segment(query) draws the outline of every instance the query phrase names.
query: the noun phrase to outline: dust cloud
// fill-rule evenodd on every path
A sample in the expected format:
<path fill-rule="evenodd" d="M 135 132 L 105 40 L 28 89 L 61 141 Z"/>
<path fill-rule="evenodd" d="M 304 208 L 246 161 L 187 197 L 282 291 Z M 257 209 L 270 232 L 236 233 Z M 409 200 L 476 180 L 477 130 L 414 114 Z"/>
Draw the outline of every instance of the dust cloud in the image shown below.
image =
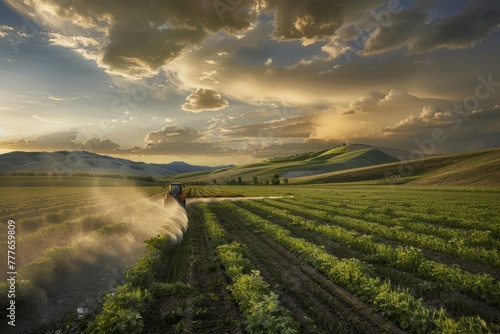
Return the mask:
<path fill-rule="evenodd" d="M 18 319 L 15 330 L 32 330 L 57 321 L 69 313 L 85 308 L 91 309 L 98 306 L 104 295 L 112 291 L 116 285 L 125 283 L 124 274 L 127 268 L 135 263 L 136 259 L 144 254 L 145 246 L 144 241 L 160 234 L 168 236 L 173 243 L 180 242 L 189 225 L 186 211 L 174 201 L 164 208 L 163 198 L 147 196 L 139 190 L 133 191 L 126 189 L 126 195 L 106 193 L 96 187 L 91 197 L 100 205 L 94 207 L 86 219 L 98 221 L 92 230 L 86 232 L 79 230 L 71 240 L 62 246 L 43 245 L 44 252 L 30 254 L 30 258 L 52 258 L 56 264 L 48 280 L 35 286 L 28 296 L 19 301 Z M 3 321 L 0 325 L 0 332 L 3 332 Z M 23 267 L 19 274 L 23 277 Z"/>

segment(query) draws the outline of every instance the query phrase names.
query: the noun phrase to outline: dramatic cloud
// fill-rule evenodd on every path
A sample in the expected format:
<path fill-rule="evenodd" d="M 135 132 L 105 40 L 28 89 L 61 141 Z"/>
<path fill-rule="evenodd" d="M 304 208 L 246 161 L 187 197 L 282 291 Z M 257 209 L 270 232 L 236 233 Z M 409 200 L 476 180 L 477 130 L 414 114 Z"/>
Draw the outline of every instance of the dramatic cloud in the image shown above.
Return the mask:
<path fill-rule="evenodd" d="M 427 155 L 447 152 L 459 152 L 476 149 L 494 147 L 498 146 L 498 138 L 500 134 L 500 112 L 496 110 L 478 110 L 468 113 L 456 108 L 449 108 L 444 110 L 434 105 L 424 106 L 420 114 L 411 116 L 402 120 L 396 124 L 385 128 L 377 135 L 375 141 L 380 143 L 398 141 L 398 144 L 392 144 L 391 147 L 402 147 L 408 150 L 416 150 Z"/>
<path fill-rule="evenodd" d="M 414 9 L 391 16 L 386 25 L 378 25 L 375 31 L 368 37 L 362 55 L 370 55 L 384 53 L 406 45 L 410 53 L 417 54 L 430 52 L 439 49 L 462 49 L 472 47 L 483 40 L 494 31 L 500 27 L 500 4 L 489 1 L 478 1 L 468 5 L 461 13 L 451 16 L 440 17 L 428 22 L 428 15 L 430 8 L 424 8 L 418 6 Z"/>
<path fill-rule="evenodd" d="M 223 129 L 222 137 L 231 138 L 247 139 L 250 138 L 262 139 L 277 138 L 307 138 L 313 130 L 310 120 L 311 116 L 296 117 L 291 117 L 275 121 L 251 124 L 227 128 Z"/>
<path fill-rule="evenodd" d="M 219 110 L 228 107 L 228 101 L 222 98 L 220 94 L 215 91 L 209 89 L 199 88 L 194 92 L 186 98 L 186 103 L 182 105 L 182 109 L 186 111 L 196 112 L 200 112 L 206 110 Z"/>
<path fill-rule="evenodd" d="M 102 140 L 97 138 L 92 138 L 85 140 L 80 146 L 82 150 L 99 153 L 102 154 L 110 154 L 117 153 L 119 146 L 118 144 L 114 143 L 109 139 Z"/>
<path fill-rule="evenodd" d="M 349 105 L 350 109 L 346 114 L 359 113 L 370 113 L 380 111 L 389 111 L 404 107 L 409 108 L 409 104 L 413 102 L 420 102 L 421 100 L 405 91 L 396 89 L 392 89 L 385 95 L 378 92 L 372 92 L 367 96 L 352 101 Z"/>
<path fill-rule="evenodd" d="M 6 25 L 0 25 L 0 38 L 2 38 L 6 37 L 10 34 L 13 33 L 14 29 L 14 28 L 11 27 Z"/>
<path fill-rule="evenodd" d="M 185 127 L 183 128 L 176 125 L 166 126 L 160 130 L 149 132 L 144 139 L 144 145 L 130 148 L 123 148 L 109 139 L 90 138 L 78 143 L 77 138 L 83 134 L 76 130 L 66 131 L 59 131 L 47 134 L 41 135 L 32 139 L 0 142 L 0 149 L 33 151 L 83 150 L 101 154 L 111 154 L 123 156 L 130 155 L 174 155 L 179 156 L 214 155 L 233 155 L 238 153 L 237 150 L 215 143 L 201 142 L 200 140 L 203 134 L 193 128 Z"/>
<path fill-rule="evenodd" d="M 366 14 L 369 9 L 374 8 L 384 2 L 379 0 L 375 1 L 369 1 L 365 0 L 357 1 L 339 1 L 317 0 L 298 1 L 291 0 L 271 1 L 271 7 L 275 12 L 275 30 L 273 36 L 279 39 L 301 39 L 305 45 L 309 44 L 317 40 L 321 40 L 333 35 L 342 26 L 347 23 L 351 23 L 356 15 L 362 14 Z"/>
<path fill-rule="evenodd" d="M 456 122 L 461 123 L 463 118 L 469 118 L 469 115 L 461 110 L 460 111 L 451 109 L 451 108 L 445 111 L 439 107 L 432 105 L 425 105 L 419 115 L 413 114 L 397 123 L 396 125 L 390 126 L 384 129 L 389 133 L 394 132 L 402 132 L 426 126 L 435 126 L 449 124 Z"/>
<path fill-rule="evenodd" d="M 204 33 L 200 31 L 185 29 L 172 29 L 158 30 L 157 28 L 146 25 L 141 28 L 127 24 L 121 25 L 114 25 L 108 34 L 111 42 L 102 49 L 103 55 L 101 60 L 101 64 L 112 72 L 119 73 L 126 73 L 130 75 L 138 77 L 155 74 L 161 66 L 176 58 L 187 45 L 196 44 L 201 41 Z"/>
<path fill-rule="evenodd" d="M 482 1 L 473 2 L 464 12 L 454 16 L 436 19 L 427 25 L 418 30 L 415 38 L 415 42 L 411 44 L 410 51 L 416 53 L 423 53 L 442 48 L 451 49 L 458 49 L 471 47 L 485 39 L 491 33 L 500 27 L 500 2 Z"/>
<path fill-rule="evenodd" d="M 146 136 L 144 140 L 149 145 L 154 145 L 162 143 L 173 142 L 192 142 L 202 137 L 202 134 L 198 131 L 192 128 L 188 127 L 182 128 L 176 125 L 169 125 L 164 127 L 160 130 L 149 132 Z"/>
<path fill-rule="evenodd" d="M 73 0 L 69 4 L 65 1 L 37 0 L 26 0 L 20 1 L 8 0 L 7 3 L 20 12 L 35 19 L 38 23 L 51 29 L 51 40 L 54 44 L 71 48 L 86 58 L 95 60 L 110 72 L 135 77 L 147 76 L 157 72 L 160 67 L 174 59 L 187 47 L 199 44 L 207 34 L 213 34 L 222 31 L 229 33 L 240 33 L 250 28 L 257 16 L 260 7 L 257 2 L 250 0 L 240 0 L 237 5 L 228 5 L 219 1 L 188 0 L 184 1 L 167 0 L 151 0 L 146 3 L 125 1 Z"/>
<path fill-rule="evenodd" d="M 159 154 L 172 155 L 198 155 L 235 154 L 238 152 L 233 149 L 219 146 L 215 143 L 199 142 L 200 138 L 204 135 L 195 129 L 188 127 L 180 127 L 176 125 L 168 125 L 159 130 L 148 133 L 145 138 L 145 147 L 141 148 L 135 148 L 128 151 L 129 153 L 140 154 L 150 154 L 155 155 Z"/>
<path fill-rule="evenodd" d="M 12 142 L 0 142 L 0 148 L 15 150 L 40 151 L 46 151 L 69 150 L 76 148 L 74 141 L 77 137 L 78 131 L 58 131 L 38 136 L 32 139 L 23 139 L 16 141 Z"/>
<path fill-rule="evenodd" d="M 232 2 L 195 0 L 180 1 L 170 0 L 152 0 L 146 3 L 125 1 L 74 0 L 70 3 L 50 0 L 7 0 L 8 4 L 24 15 L 32 17 L 37 23 L 50 28 L 50 40 L 53 44 L 70 48 L 84 57 L 95 61 L 110 72 L 133 77 L 153 76 L 164 65 L 179 57 L 186 48 L 200 45 L 208 36 L 222 32 L 239 37 L 246 32 L 254 28 L 261 12 L 271 13 L 274 18 L 274 38 L 281 40 L 301 40 L 305 46 L 318 41 L 325 41 L 322 50 L 332 58 L 347 53 L 360 51 L 364 55 L 380 54 L 405 46 L 413 53 L 422 53 L 442 48 L 455 49 L 471 47 L 481 41 L 498 28 L 500 23 L 500 4 L 485 0 L 475 2 L 454 15 L 428 20 L 433 4 L 419 3 L 404 11 L 400 1 L 338 1 L 316 0 L 299 1 L 287 0 L 278 1 L 242 0 Z M 12 29 L 2 24 L 0 33 L 3 37 Z M 211 64 L 216 64 L 213 60 L 206 60 Z M 269 56 L 266 65 L 271 65 Z"/>

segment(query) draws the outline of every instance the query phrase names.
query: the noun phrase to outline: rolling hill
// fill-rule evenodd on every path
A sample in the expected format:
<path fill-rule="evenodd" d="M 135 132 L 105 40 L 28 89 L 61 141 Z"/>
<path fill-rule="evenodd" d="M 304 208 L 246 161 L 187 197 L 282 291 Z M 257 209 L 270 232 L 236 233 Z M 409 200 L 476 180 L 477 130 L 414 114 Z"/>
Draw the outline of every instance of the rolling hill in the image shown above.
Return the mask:
<path fill-rule="evenodd" d="M 249 182 L 255 177 L 262 180 L 270 178 L 277 173 L 280 177 L 289 179 L 299 177 L 323 174 L 331 172 L 395 162 L 400 161 L 393 156 L 383 152 L 379 149 L 363 145 L 355 148 L 344 146 L 337 147 L 329 150 L 308 153 L 294 156 L 269 159 L 263 162 L 216 170 L 182 174 L 182 180 L 189 181 L 199 181 L 210 182 L 214 179 L 223 184 L 226 180 L 241 177 L 244 181 Z"/>
<path fill-rule="evenodd" d="M 19 172 L 26 173 L 34 172 L 37 173 L 45 172 L 50 174 L 54 173 L 61 174 L 70 174 L 79 173 L 121 175 L 162 177 L 168 175 L 176 175 L 180 173 L 199 171 L 204 171 L 223 168 L 228 166 L 211 167 L 207 166 L 196 166 L 188 164 L 184 162 L 174 162 L 167 164 L 151 164 L 106 156 L 84 151 L 78 151 L 70 152 L 66 151 L 52 152 L 26 152 L 16 151 L 0 155 L 0 172 L 5 173 Z"/>
<path fill-rule="evenodd" d="M 310 183 L 336 183 L 368 181 L 397 184 L 403 183 L 415 185 L 426 185 L 439 186 L 443 185 L 458 186 L 474 185 L 493 186 L 500 185 L 500 148 L 494 148 L 458 154 L 448 155 L 398 162 L 376 166 L 365 167 L 310 176 L 294 178 L 290 181 L 297 184 Z"/>

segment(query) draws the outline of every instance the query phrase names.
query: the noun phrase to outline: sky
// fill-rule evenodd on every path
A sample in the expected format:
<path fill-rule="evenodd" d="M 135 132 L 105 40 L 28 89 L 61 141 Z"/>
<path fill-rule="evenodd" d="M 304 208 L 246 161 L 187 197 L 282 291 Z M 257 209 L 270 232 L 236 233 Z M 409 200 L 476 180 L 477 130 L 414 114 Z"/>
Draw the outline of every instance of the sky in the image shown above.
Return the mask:
<path fill-rule="evenodd" d="M 500 146 L 500 2 L 496 0 L 338 0 L 187 0 L 183 1 L 169 0 L 0 0 L 0 153 L 17 150 L 32 151 L 82 150 L 140 161 L 165 163 L 177 160 L 206 165 L 241 164 L 331 148 L 343 143 L 355 143 L 401 149 L 419 156 L 467 151 Z"/>

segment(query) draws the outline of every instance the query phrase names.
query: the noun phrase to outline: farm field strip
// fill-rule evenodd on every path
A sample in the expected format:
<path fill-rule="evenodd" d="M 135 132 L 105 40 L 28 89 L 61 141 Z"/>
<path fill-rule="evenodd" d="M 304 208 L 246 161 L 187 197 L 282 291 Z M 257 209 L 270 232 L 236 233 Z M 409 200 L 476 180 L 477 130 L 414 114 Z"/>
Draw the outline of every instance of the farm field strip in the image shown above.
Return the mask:
<path fill-rule="evenodd" d="M 188 214 L 189 218 L 189 227 L 187 233 L 188 241 L 183 237 L 183 241 L 189 242 L 190 251 L 188 260 L 189 262 L 189 271 L 185 278 L 181 277 L 180 279 L 185 279 L 197 290 L 200 295 L 207 296 L 202 299 L 203 303 L 201 306 L 204 310 L 202 319 L 192 322 L 191 332 L 196 333 L 212 333 L 216 334 L 224 332 L 229 333 L 241 333 L 240 324 L 242 321 L 239 309 L 230 296 L 230 292 L 227 287 L 229 283 L 222 267 L 219 262 L 215 248 L 214 236 L 209 233 L 208 228 L 201 211 L 197 206 L 194 205 L 189 208 Z M 220 316 L 222 313 L 224 317 Z"/>
<path fill-rule="evenodd" d="M 269 289 L 269 284 L 262 277 L 259 271 L 254 269 L 253 265 L 248 259 L 246 255 L 247 249 L 244 244 L 232 242 L 227 233 L 220 224 L 218 219 L 208 210 L 206 205 L 200 204 L 199 207 L 203 214 L 204 221 L 207 226 L 208 233 L 215 247 L 219 258 L 225 268 L 225 273 L 231 280 L 232 284 L 228 286 L 233 297 L 238 303 L 249 332 L 296 333 L 298 328 L 297 323 L 290 317 L 290 311 L 281 305 L 276 294 Z"/>
<path fill-rule="evenodd" d="M 306 220 L 299 216 L 292 215 L 263 201 L 244 201 L 236 204 L 262 217 L 273 217 L 273 221 L 292 231 L 290 225 L 297 226 L 297 230 L 301 232 L 305 230 L 315 232 L 319 235 L 361 252 L 360 258 L 374 264 L 382 264 L 409 273 L 413 273 L 422 278 L 436 283 L 438 288 L 465 293 L 470 296 L 481 299 L 493 305 L 500 306 L 500 283 L 487 273 L 476 274 L 460 269 L 457 265 L 451 266 L 437 262 L 425 257 L 420 250 L 412 247 L 394 246 L 375 241 L 372 237 L 337 226 L 322 224 L 314 221 Z"/>
<path fill-rule="evenodd" d="M 411 332 L 427 332 L 433 329 L 440 331 L 451 331 L 470 326 L 477 326 L 487 331 L 488 326 L 481 318 L 464 316 L 456 320 L 452 318 L 442 309 L 437 310 L 424 306 L 421 300 L 416 298 L 406 289 L 391 286 L 390 282 L 386 281 L 382 283 L 378 278 L 372 276 L 368 267 L 360 261 L 355 259 L 341 260 L 325 251 L 318 245 L 308 242 L 301 238 L 291 236 L 290 232 L 265 219 L 239 207 L 231 203 L 227 202 L 220 204 L 224 209 L 239 217 L 241 223 L 250 224 L 257 230 L 270 237 L 280 244 L 312 265 L 327 276 L 335 283 L 342 286 L 362 299 L 402 328 Z"/>
<path fill-rule="evenodd" d="M 313 199 L 309 198 L 302 202 L 309 208 L 325 211 L 338 216 L 357 218 L 371 222 L 376 222 L 391 227 L 399 227 L 422 234 L 427 234 L 437 236 L 446 239 L 455 239 L 463 241 L 466 245 L 483 247 L 489 249 L 495 249 L 500 250 L 500 241 L 491 235 L 491 230 L 494 224 L 494 230 L 500 230 L 498 226 L 500 223 L 485 223 L 488 230 L 478 230 L 477 228 L 482 222 L 468 222 L 468 229 L 458 228 L 450 226 L 443 227 L 441 224 L 432 223 L 432 224 L 422 222 L 418 214 L 416 216 L 413 212 L 403 211 L 395 211 L 392 206 L 381 209 L 377 209 L 362 205 L 362 209 L 355 209 L 338 206 L 334 203 L 324 204 L 317 204 Z M 474 226 L 473 230 L 470 229 Z"/>
<path fill-rule="evenodd" d="M 500 268 L 500 252 L 495 249 L 486 249 L 483 247 L 466 246 L 463 241 L 453 239 L 449 241 L 433 235 L 423 235 L 419 233 L 411 231 L 405 231 L 404 228 L 392 228 L 382 224 L 361 219 L 344 216 L 335 216 L 335 214 L 328 211 L 313 209 L 308 209 L 308 205 L 301 203 L 292 204 L 284 200 L 277 200 L 273 205 L 311 219 L 318 219 L 335 225 L 339 225 L 346 228 L 371 235 L 421 248 L 427 249 L 442 253 L 477 262 L 495 268 Z"/>
<path fill-rule="evenodd" d="M 340 333 L 371 333 L 380 331 L 398 333 L 399 329 L 368 309 L 366 305 L 355 296 L 334 284 L 321 274 L 277 243 L 253 231 L 252 227 L 242 223 L 229 211 L 219 205 L 209 204 L 209 207 L 233 238 L 246 244 L 249 249 L 249 256 L 269 282 L 275 286 L 280 297 L 292 312 L 296 321 L 300 322 L 302 327 L 306 331 L 315 331 L 327 333 L 333 332 Z"/>
<path fill-rule="evenodd" d="M 386 194 L 372 193 L 373 197 L 379 195 L 376 202 L 365 195 L 359 196 L 348 194 L 347 199 L 345 193 L 333 192 L 329 195 L 336 200 L 333 201 L 325 200 L 323 196 L 314 195 L 303 199 L 309 203 L 329 206 L 330 208 L 349 209 L 353 209 L 362 212 L 380 213 L 385 214 L 389 213 L 392 218 L 406 218 L 410 219 L 414 222 L 420 222 L 434 225 L 444 228 L 450 228 L 454 229 L 459 228 L 467 230 L 474 229 L 482 231 L 489 231 L 498 239 L 500 236 L 500 214 L 496 213 L 500 211 L 500 205 L 491 195 L 480 193 L 476 195 L 482 196 L 470 203 L 470 197 L 465 197 L 464 201 L 460 202 L 453 196 L 446 198 L 433 197 L 431 201 L 425 198 L 421 198 L 422 195 L 410 197 L 404 196 L 402 199 L 397 197 L 398 192 L 391 196 Z"/>

